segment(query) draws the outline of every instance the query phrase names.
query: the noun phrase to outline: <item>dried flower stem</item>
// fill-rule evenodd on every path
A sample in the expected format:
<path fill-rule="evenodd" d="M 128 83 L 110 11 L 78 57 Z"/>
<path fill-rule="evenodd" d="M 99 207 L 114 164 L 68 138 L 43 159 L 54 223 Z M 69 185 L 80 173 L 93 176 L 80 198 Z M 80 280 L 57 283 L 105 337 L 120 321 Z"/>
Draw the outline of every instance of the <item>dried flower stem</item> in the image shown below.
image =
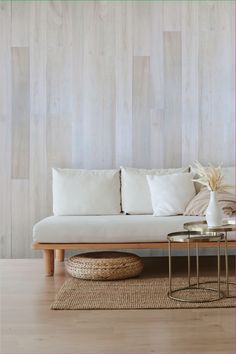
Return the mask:
<path fill-rule="evenodd" d="M 223 177 L 220 164 L 218 167 L 214 167 L 213 165 L 209 164 L 208 167 L 205 167 L 200 164 L 201 163 L 197 161 L 193 164 L 196 166 L 192 167 L 192 168 L 195 173 L 200 177 L 196 179 L 193 179 L 193 181 L 197 182 L 204 186 L 205 186 L 211 191 L 218 191 L 223 190 L 229 188 L 233 188 L 235 187 L 231 185 L 227 185 L 223 183 Z"/>

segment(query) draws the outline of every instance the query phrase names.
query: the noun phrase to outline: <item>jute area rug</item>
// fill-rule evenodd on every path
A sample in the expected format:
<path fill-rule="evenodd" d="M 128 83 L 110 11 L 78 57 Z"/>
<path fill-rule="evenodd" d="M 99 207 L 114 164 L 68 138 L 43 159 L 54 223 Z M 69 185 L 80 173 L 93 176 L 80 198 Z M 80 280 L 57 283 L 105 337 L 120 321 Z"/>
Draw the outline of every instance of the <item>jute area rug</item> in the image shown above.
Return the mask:
<path fill-rule="evenodd" d="M 71 278 L 67 280 L 59 291 L 54 302 L 50 308 L 54 310 L 68 310 L 91 309 L 163 309 L 202 308 L 219 308 L 236 307 L 236 300 L 232 298 L 223 299 L 207 303 L 193 303 L 181 302 L 170 299 L 167 295 L 169 287 L 168 278 L 164 277 L 160 278 L 154 277 L 145 277 L 141 276 L 137 278 L 115 281 L 96 281 L 82 280 Z M 216 298 L 217 293 L 210 293 L 203 290 L 189 291 L 181 291 L 181 295 L 193 300 L 197 299 Z M 182 278 L 173 278 L 173 288 L 182 287 L 186 286 L 186 279 Z M 216 288 L 216 284 L 209 282 L 208 287 Z M 201 277 L 201 281 L 209 281 L 213 279 Z M 231 295 L 233 295 L 234 290 L 231 286 Z M 220 287 L 224 290 L 224 284 Z M 179 292 L 174 295 L 180 296 Z M 230 280 L 233 281 L 232 277 Z"/>

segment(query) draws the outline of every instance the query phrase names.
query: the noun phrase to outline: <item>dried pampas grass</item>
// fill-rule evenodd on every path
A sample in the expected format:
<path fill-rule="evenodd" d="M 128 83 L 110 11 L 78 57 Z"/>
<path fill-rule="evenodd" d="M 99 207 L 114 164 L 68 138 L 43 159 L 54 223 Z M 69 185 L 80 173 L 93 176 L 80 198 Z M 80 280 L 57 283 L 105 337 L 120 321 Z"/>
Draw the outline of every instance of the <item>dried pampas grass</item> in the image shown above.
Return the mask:
<path fill-rule="evenodd" d="M 211 191 L 221 191 L 230 188 L 234 188 L 234 186 L 225 184 L 223 182 L 223 177 L 220 165 L 216 167 L 210 164 L 206 167 L 202 166 L 200 162 L 196 161 L 192 167 L 193 171 L 200 177 L 196 179 L 193 179 L 194 182 L 197 182 L 204 186 L 205 186 Z"/>

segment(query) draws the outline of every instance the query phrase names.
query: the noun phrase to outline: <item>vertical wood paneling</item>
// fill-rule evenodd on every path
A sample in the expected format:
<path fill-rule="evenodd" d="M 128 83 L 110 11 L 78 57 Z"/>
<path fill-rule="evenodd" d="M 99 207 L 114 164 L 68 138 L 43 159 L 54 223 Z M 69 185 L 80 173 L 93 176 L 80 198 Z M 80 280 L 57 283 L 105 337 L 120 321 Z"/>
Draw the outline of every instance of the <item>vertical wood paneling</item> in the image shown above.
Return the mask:
<path fill-rule="evenodd" d="M 47 54 L 47 71 L 46 75 L 47 81 L 47 121 L 46 125 L 47 153 L 48 179 L 48 186 L 47 193 L 49 204 L 48 212 L 51 212 L 52 201 L 51 170 L 52 167 L 66 167 L 71 166 L 72 162 L 72 106 L 71 85 L 71 68 L 72 66 L 70 54 L 71 52 L 69 47 L 55 46 L 49 46 L 48 43 Z"/>
<path fill-rule="evenodd" d="M 202 31 L 213 31 L 215 28 L 215 10 L 216 6 L 217 6 L 215 1 L 205 1 L 203 7 L 200 3 L 199 6 L 199 30 Z"/>
<path fill-rule="evenodd" d="M 165 66 L 164 64 L 165 89 L 164 98 L 165 96 L 164 119 L 164 124 L 163 131 L 165 138 L 164 157 L 165 155 L 164 161 L 165 167 L 176 167 L 182 165 L 182 122 L 181 99 L 181 71 L 182 67 L 181 62 L 181 32 L 164 32 L 164 56 Z"/>
<path fill-rule="evenodd" d="M 115 9 L 117 8 L 117 4 L 110 1 L 88 1 L 84 7 L 85 28 L 84 35 L 85 51 L 87 54 L 98 55 L 113 56 L 115 53 Z"/>
<path fill-rule="evenodd" d="M 52 176 L 51 169 L 58 166 L 67 167 L 72 165 L 72 127 L 73 113 L 72 104 L 73 101 L 72 88 L 72 8 L 69 2 L 59 1 L 51 1 L 47 3 L 47 55 L 46 83 L 47 101 L 46 143 L 47 151 L 47 174 L 48 172 L 47 185 L 48 213 L 52 214 Z"/>
<path fill-rule="evenodd" d="M 232 35 L 234 31 L 235 8 L 235 4 L 234 1 L 227 0 L 225 1 L 219 1 L 216 8 L 216 29 L 222 31 L 230 31 Z"/>
<path fill-rule="evenodd" d="M 227 31 L 221 32 L 218 38 L 217 44 L 219 56 L 218 54 L 219 61 L 215 62 L 215 72 L 218 74 L 215 76 L 214 87 L 214 98 L 215 106 L 216 119 L 222 122 L 223 130 L 221 162 L 226 166 L 232 165 L 233 160 L 235 164 L 235 119 L 231 119 L 235 116 L 235 75 L 232 75 L 232 68 L 235 67 L 235 35 L 233 31 Z M 234 11 L 231 14 L 231 23 L 234 15 Z M 218 131 L 219 137 L 222 132 Z M 228 65 L 225 65 L 226 61 Z"/>
<path fill-rule="evenodd" d="M 182 20 L 181 13 L 181 8 L 183 1 L 169 0 L 167 1 L 163 1 L 163 19 L 164 17 L 163 24 L 163 30 L 172 32 L 177 31 L 181 31 L 181 18 Z M 189 3 L 186 1 L 184 5 Z"/>
<path fill-rule="evenodd" d="M 219 137 L 218 142 L 215 139 L 212 143 L 214 150 L 214 156 L 212 152 L 211 162 L 229 164 L 235 157 L 234 141 L 235 137 L 235 122 L 230 117 L 234 116 L 234 102 L 235 98 L 234 89 L 234 77 L 231 69 L 234 64 L 234 34 L 227 31 L 216 31 L 213 44 L 214 46 L 214 57 L 219 58 L 212 63 L 212 68 L 213 72 L 212 77 L 212 98 L 213 126 L 212 133 Z M 226 60 L 228 65 L 225 67 Z M 229 146 L 231 146 L 230 152 L 229 150 Z M 227 100 L 228 104 L 225 104 Z"/>
<path fill-rule="evenodd" d="M 116 149 L 115 147 L 116 155 L 116 167 L 123 165 L 132 166 L 132 81 L 133 77 L 132 72 L 133 59 L 132 40 L 132 23 L 133 19 L 132 12 L 132 2 L 123 2 L 116 10 L 116 69 L 116 128 Z"/>
<path fill-rule="evenodd" d="M 232 69 L 234 60 L 233 49 L 233 36 L 227 31 L 206 31 L 201 34 L 199 48 L 199 114 L 199 134 L 201 137 L 201 143 L 199 146 L 199 158 L 205 163 L 211 162 L 214 163 L 223 163 L 228 164 L 234 159 L 234 121 L 232 118 L 234 115 L 234 104 L 233 93 L 234 79 L 232 73 Z M 209 131 L 211 137 L 211 141 L 209 144 Z M 226 59 L 229 65 L 225 66 Z M 218 136 L 219 139 L 213 138 Z"/>
<path fill-rule="evenodd" d="M 27 1 L 11 1 L 12 10 L 11 12 L 12 18 L 11 25 L 12 23 L 11 29 L 11 33 L 12 37 L 11 41 L 11 45 L 17 47 L 25 47 L 29 46 L 29 36 L 30 34 L 29 29 L 30 11 L 30 7 Z"/>
<path fill-rule="evenodd" d="M 151 15 L 150 19 L 151 23 L 151 40 L 150 73 L 150 104 L 151 108 L 155 110 L 157 109 L 159 110 L 164 108 L 164 61 L 163 38 L 163 4 L 162 0 L 157 2 L 151 2 Z"/>
<path fill-rule="evenodd" d="M 137 167 L 144 166 L 142 165 L 150 166 L 150 103 L 149 99 L 150 77 L 150 57 L 134 57 L 133 60 L 133 165 Z"/>
<path fill-rule="evenodd" d="M 74 168 L 84 168 L 84 160 L 83 162 L 84 150 L 83 124 L 84 118 L 83 112 L 84 106 L 84 39 L 84 2 L 75 2 L 72 13 L 72 72 L 73 78 L 72 85 L 72 98 L 73 96 L 72 109 L 73 114 L 72 121 L 72 163 Z"/>
<path fill-rule="evenodd" d="M 29 80 L 29 49 L 25 47 L 13 47 L 12 50 L 12 178 L 29 178 L 29 138 L 30 114 L 29 109 L 30 105 Z"/>
<path fill-rule="evenodd" d="M 116 138 L 115 121 L 116 109 L 115 74 L 115 66 L 114 57 L 110 56 L 105 56 L 103 59 L 101 56 L 102 61 L 99 67 L 103 67 L 102 74 L 102 83 L 101 87 L 103 92 L 101 106 L 101 116 L 103 117 L 102 132 L 102 136 L 100 136 L 102 148 L 102 159 L 101 164 L 104 168 L 115 167 L 115 152 Z"/>
<path fill-rule="evenodd" d="M 149 56 L 151 49 L 151 21 L 150 23 L 151 15 L 151 2 L 143 1 L 134 1 L 133 4 L 133 52 L 134 56 Z"/>
<path fill-rule="evenodd" d="M 108 168 L 108 166 L 114 166 L 115 162 L 115 48 L 115 11 L 116 3 L 109 2 L 90 2 L 84 6 L 84 17 L 87 19 L 84 22 L 84 63 L 83 106 L 83 166 L 87 168 Z"/>
<path fill-rule="evenodd" d="M 54 0 L 46 2 L 47 6 L 47 15 L 46 13 L 47 19 L 47 41 L 50 46 L 54 46 L 58 47 L 71 45 L 72 41 L 72 24 L 71 17 L 72 5 L 70 1 L 52 1 Z"/>
<path fill-rule="evenodd" d="M 8 1 L 0 3 L 0 131 L 0 257 L 16 257 L 39 256 L 30 250 L 33 223 L 52 213 L 51 168 L 55 166 L 73 168 L 110 168 L 125 165 L 141 167 L 177 167 L 191 163 L 198 158 L 202 163 L 221 162 L 226 166 L 234 165 L 234 1 L 172 1 Z"/>
<path fill-rule="evenodd" d="M 199 28 L 200 32 L 205 31 L 212 31 L 221 30 L 219 31 L 226 30 L 233 31 L 234 19 L 234 2 L 230 0 L 217 1 L 211 0 L 213 1 L 204 1 L 204 3 L 198 2 L 199 12 Z"/>
<path fill-rule="evenodd" d="M 98 54 L 106 56 L 115 56 L 115 15 L 116 3 L 109 1 L 105 1 L 95 2 L 94 6 L 98 8 L 98 18 L 96 19 L 98 34 L 99 32 L 99 39 L 98 43 L 99 47 Z"/>
<path fill-rule="evenodd" d="M 61 1 L 48 1 L 47 4 L 47 33 L 48 43 L 52 46 L 61 46 L 64 44 L 63 41 L 63 2 Z"/>
<path fill-rule="evenodd" d="M 0 143 L 0 258 L 11 258 L 11 49 L 10 45 L 11 41 L 11 2 L 5 2 L 0 4 L 0 69 Z"/>
<path fill-rule="evenodd" d="M 84 100 L 83 123 L 83 138 L 84 148 L 83 165 L 87 168 L 92 168 L 93 165 L 97 169 L 102 163 L 102 156 L 103 152 L 102 150 L 103 128 L 103 119 L 101 111 L 102 93 L 101 87 L 102 83 L 101 79 L 102 73 L 101 74 L 102 68 L 99 64 L 99 59 L 102 58 L 98 55 L 90 54 L 86 53 L 85 57 L 84 72 Z"/>
<path fill-rule="evenodd" d="M 12 244 L 12 258 L 28 258 L 31 252 L 30 249 L 30 244 L 32 237 L 30 233 L 29 226 L 29 181 L 21 179 L 13 179 L 12 182 Z"/>
<path fill-rule="evenodd" d="M 84 95 L 84 122 L 83 126 L 84 150 L 84 167 L 89 168 L 107 168 L 114 165 L 115 155 L 115 128 L 114 130 L 115 122 L 111 117 L 115 117 L 115 71 L 113 57 L 87 54 L 85 61 Z"/>
<path fill-rule="evenodd" d="M 207 32 L 202 32 L 199 38 L 199 136 L 201 136 L 201 144 L 199 144 L 199 149 L 198 154 L 199 158 L 204 164 L 208 163 L 208 160 L 212 162 L 211 159 L 214 152 L 213 141 L 209 145 L 208 136 L 208 132 L 212 131 L 212 127 L 214 130 L 214 125 L 213 121 L 214 119 L 212 109 L 213 109 L 212 86 L 212 77 L 213 73 L 212 71 L 213 49 L 214 32 L 210 31 L 205 31 Z"/>
<path fill-rule="evenodd" d="M 47 44 L 46 40 L 47 20 L 47 4 L 44 2 L 38 2 L 36 3 L 31 3 L 30 14 L 30 30 L 31 34 L 30 39 L 30 136 L 34 138 L 30 140 L 30 168 L 29 185 L 30 215 L 29 222 L 31 232 L 34 224 L 48 214 L 47 205 L 47 170 L 46 127 L 46 62 L 46 54 Z M 38 253 L 32 252 L 33 256 L 38 256 Z"/>
<path fill-rule="evenodd" d="M 198 3 L 193 1 L 194 2 L 183 3 L 182 8 L 182 163 L 187 165 L 198 159 L 198 143 L 199 139 L 198 132 L 199 110 L 198 93 L 198 41 L 199 37 L 198 32 Z"/>
<path fill-rule="evenodd" d="M 151 148 L 150 150 L 151 166 L 155 166 L 159 168 L 161 168 L 165 166 L 164 158 L 165 152 L 165 136 L 163 133 L 163 128 L 165 124 L 164 115 L 164 110 L 158 109 L 151 109 L 150 115 L 151 117 L 151 123 L 150 140 L 150 144 Z"/>

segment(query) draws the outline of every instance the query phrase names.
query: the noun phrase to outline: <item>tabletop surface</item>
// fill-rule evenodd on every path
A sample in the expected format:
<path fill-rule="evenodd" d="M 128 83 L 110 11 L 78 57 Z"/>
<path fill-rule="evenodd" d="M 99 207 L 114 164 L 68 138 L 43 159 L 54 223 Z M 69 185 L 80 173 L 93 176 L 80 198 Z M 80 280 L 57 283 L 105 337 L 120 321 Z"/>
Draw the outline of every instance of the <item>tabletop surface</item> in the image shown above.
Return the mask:
<path fill-rule="evenodd" d="M 231 220 L 224 220 L 222 226 L 214 227 L 208 227 L 207 223 L 204 219 L 203 221 L 189 222 L 184 224 L 184 229 L 189 231 L 210 232 L 221 232 L 236 231 L 236 227 L 235 220 Z"/>
<path fill-rule="evenodd" d="M 193 242 L 215 242 L 220 241 L 224 238 L 224 234 L 220 232 L 213 232 L 207 231 L 207 234 L 203 234 L 200 232 L 179 231 L 181 232 L 174 232 L 167 235 L 167 239 L 172 242 L 188 242 L 192 243 Z"/>

